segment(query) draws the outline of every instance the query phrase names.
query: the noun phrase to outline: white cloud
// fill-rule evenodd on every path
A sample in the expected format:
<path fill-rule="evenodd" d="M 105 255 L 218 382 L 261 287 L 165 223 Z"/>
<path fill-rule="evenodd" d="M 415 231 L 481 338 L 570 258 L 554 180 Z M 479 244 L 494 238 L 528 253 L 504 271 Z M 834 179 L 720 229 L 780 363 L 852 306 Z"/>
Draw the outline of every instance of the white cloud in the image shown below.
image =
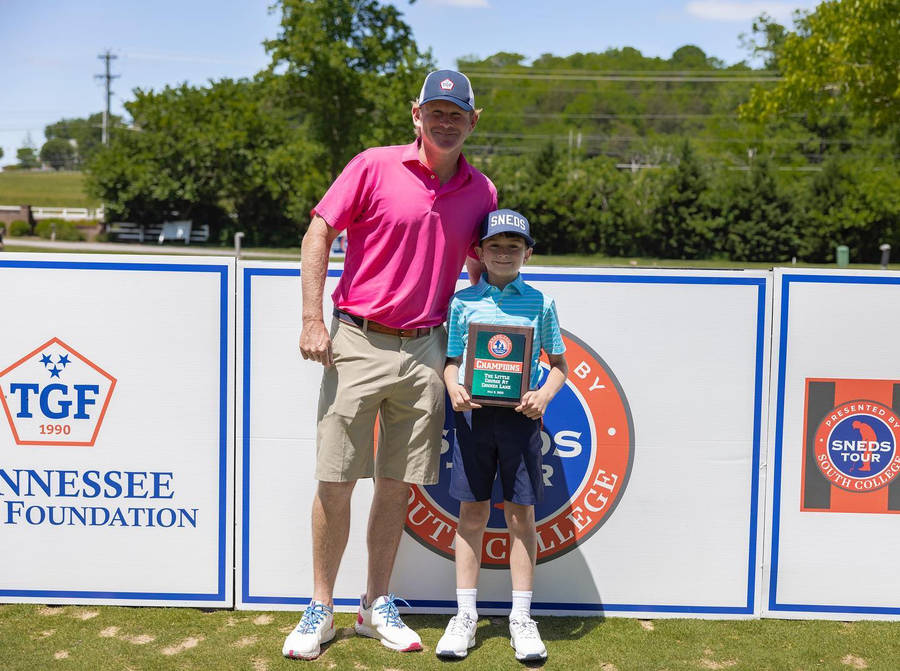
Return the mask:
<path fill-rule="evenodd" d="M 705 20 L 735 22 L 741 22 L 751 20 L 764 13 L 782 23 L 789 23 L 795 9 L 808 9 L 814 2 L 785 2 L 774 0 L 752 0 L 748 1 L 732 0 L 695 0 L 687 3 L 686 10 L 692 16 Z"/>
<path fill-rule="evenodd" d="M 490 8 L 489 0 L 426 0 L 426 4 L 433 5 L 439 5 L 466 8 Z"/>

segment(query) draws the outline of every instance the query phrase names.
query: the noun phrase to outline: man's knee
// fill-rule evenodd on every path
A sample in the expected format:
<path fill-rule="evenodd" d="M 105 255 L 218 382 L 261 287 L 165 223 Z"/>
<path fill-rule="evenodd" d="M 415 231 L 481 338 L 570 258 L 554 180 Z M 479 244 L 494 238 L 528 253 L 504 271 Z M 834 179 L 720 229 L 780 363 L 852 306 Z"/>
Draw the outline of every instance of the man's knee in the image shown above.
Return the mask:
<path fill-rule="evenodd" d="M 382 477 L 375 477 L 375 489 L 376 497 L 392 501 L 405 501 L 408 497 L 410 484 L 406 482 L 392 478 Z"/>
<path fill-rule="evenodd" d="M 356 482 L 355 480 L 346 482 L 333 482 L 319 481 L 316 492 L 316 498 L 328 509 L 332 509 L 349 506 L 350 501 Z"/>

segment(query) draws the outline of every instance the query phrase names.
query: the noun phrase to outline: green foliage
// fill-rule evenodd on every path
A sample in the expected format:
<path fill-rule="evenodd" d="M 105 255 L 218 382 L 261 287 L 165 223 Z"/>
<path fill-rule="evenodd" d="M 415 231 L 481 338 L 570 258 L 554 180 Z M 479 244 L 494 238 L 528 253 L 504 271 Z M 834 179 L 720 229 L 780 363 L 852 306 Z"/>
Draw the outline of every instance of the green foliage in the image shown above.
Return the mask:
<path fill-rule="evenodd" d="M 777 64 L 783 78 L 774 89 L 757 89 L 744 110 L 746 116 L 766 121 L 794 111 L 806 114 L 814 119 L 829 113 L 846 111 L 869 118 L 877 129 L 895 129 L 900 121 L 900 0 L 828 0 L 819 4 L 813 13 L 799 16 L 795 21 L 795 31 L 787 33 L 777 51 Z"/>
<path fill-rule="evenodd" d="M 751 35 L 742 34 L 739 36 L 742 46 L 748 50 L 752 58 L 763 58 L 763 66 L 765 70 L 780 72 L 779 61 L 779 55 L 787 34 L 785 27 L 779 24 L 771 17 L 764 13 L 753 21 Z"/>
<path fill-rule="evenodd" d="M 14 220 L 9 225 L 9 236 L 16 237 L 26 236 L 31 234 L 31 227 L 26 221 L 20 220 Z"/>
<path fill-rule="evenodd" d="M 798 215 L 794 208 L 794 201 L 779 187 L 770 160 L 764 157 L 753 162 L 751 170 L 723 172 L 713 186 L 714 210 L 720 213 L 721 224 L 719 238 L 716 242 L 716 250 L 732 260 L 781 262 L 790 260 L 798 251 L 798 236 L 795 223 Z"/>
<path fill-rule="evenodd" d="M 896 89 L 898 0 L 825 1 L 790 32 L 765 15 L 757 19 L 745 47 L 786 79 L 766 82 L 750 97 L 756 80 L 772 76 L 741 63 L 729 67 L 692 44 L 677 49 L 670 58 L 646 57 L 631 47 L 563 56 L 544 54 L 529 65 L 520 53 L 500 52 L 484 59 L 463 58 L 458 66 L 472 78 L 482 115 L 465 155 L 497 184 L 501 206 L 518 209 L 532 220 L 539 254 L 600 254 L 657 258 L 827 261 L 836 244 L 850 244 L 855 259 L 873 259 L 879 242 L 899 243 L 898 198 Z M 178 217 L 212 225 L 212 239 L 229 245 L 236 229 L 246 232 L 245 245 L 297 246 L 313 206 L 350 157 L 368 146 L 408 142 L 412 135 L 409 105 L 430 65 L 430 54 L 420 52 L 396 5 L 377 0 L 279 0 L 273 8 L 282 14 L 278 36 L 266 42 L 271 66 L 253 79 L 137 92 L 127 107 L 135 126 L 113 134 L 111 147 L 94 149 L 89 164 L 91 194 L 105 202 L 111 219 L 150 223 Z M 65 120 L 48 127 L 48 138 L 77 139 L 79 151 L 99 138 L 96 115 L 87 120 Z M 834 82 L 842 67 L 854 69 L 856 78 L 822 95 L 822 75 Z M 868 118 L 859 106 L 868 95 L 878 95 Z"/>
<path fill-rule="evenodd" d="M 326 149 L 326 172 L 332 179 L 359 150 L 368 144 L 402 140 L 411 136 L 411 122 L 408 106 L 430 65 L 430 58 L 418 51 L 410 30 L 396 7 L 373 0 L 280 0 L 275 6 L 281 9 L 281 33 L 264 44 L 272 59 L 270 73 L 284 73 L 279 79 L 282 103 L 302 120 L 309 138 Z"/>
<path fill-rule="evenodd" d="M 71 141 L 75 144 L 69 143 L 73 150 L 72 162 L 75 168 L 81 167 L 101 145 L 103 113 L 95 113 L 86 118 L 75 118 L 63 119 L 45 127 L 44 134 L 48 141 L 57 139 Z M 125 132 L 122 118 L 116 115 L 110 115 L 109 124 L 110 131 L 112 137 Z"/>
<path fill-rule="evenodd" d="M 896 164 L 887 166 L 867 160 L 834 158 L 825 163 L 822 171 L 811 180 L 802 199 L 804 210 L 800 217 L 804 232 L 800 253 L 803 258 L 822 260 L 833 256 L 835 247 L 842 244 L 850 247 L 851 258 L 857 261 L 875 262 L 880 258 L 879 245 L 886 242 L 896 249 L 900 243 L 900 202 L 895 195 L 900 192 L 900 173 Z"/>
<path fill-rule="evenodd" d="M 328 183 L 320 168 L 321 152 L 290 125 L 285 114 L 275 105 L 270 79 L 262 78 L 254 81 L 221 80 L 201 89 L 185 85 L 155 93 L 138 90 L 127 108 L 139 130 L 119 136 L 109 147 L 98 150 L 90 162 L 88 189 L 106 203 L 109 219 L 151 223 L 178 217 L 212 225 L 214 239 L 220 234 L 227 240 L 238 228 L 246 233 L 246 244 L 296 244 L 317 196 Z"/>
<path fill-rule="evenodd" d="M 70 141 L 60 138 L 52 138 L 45 142 L 40 151 L 40 160 L 51 167 L 56 170 L 69 169 L 73 169 L 75 165 L 76 152 Z"/>
<path fill-rule="evenodd" d="M 62 241 L 83 241 L 86 239 L 75 223 L 57 218 L 40 219 L 36 223 L 35 232 L 40 238 L 51 239 L 55 230 L 55 239 Z"/>
<path fill-rule="evenodd" d="M 708 201 L 708 176 L 689 143 L 684 140 L 677 163 L 663 172 L 661 186 L 649 215 L 649 235 L 644 242 L 644 248 L 651 250 L 651 254 L 667 258 L 709 258 L 715 249 L 717 230 L 721 223 L 716 217 L 713 209 Z"/>
<path fill-rule="evenodd" d="M 22 169 L 31 169 L 40 167 L 40 161 L 34 147 L 26 145 L 17 150 L 17 154 L 18 166 Z"/>

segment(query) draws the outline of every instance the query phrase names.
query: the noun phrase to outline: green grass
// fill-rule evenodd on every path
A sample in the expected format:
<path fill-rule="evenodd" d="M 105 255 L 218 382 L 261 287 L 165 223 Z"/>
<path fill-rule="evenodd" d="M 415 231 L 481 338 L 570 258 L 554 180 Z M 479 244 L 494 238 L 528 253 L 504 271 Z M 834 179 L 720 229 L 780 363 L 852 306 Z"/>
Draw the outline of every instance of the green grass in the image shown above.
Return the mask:
<path fill-rule="evenodd" d="M 88 197 L 84 191 L 84 175 L 80 172 L 51 172 L 5 171 L 0 173 L 0 205 L 29 205 L 41 207 L 62 207 L 95 208 L 100 206 L 99 201 Z"/>
<path fill-rule="evenodd" d="M 169 608 L 7 605 L 0 607 L 0 668 L 9 671 L 51 668 L 92 671 L 111 669 L 246 670 L 311 669 L 399 670 L 446 669 L 486 671 L 521 668 L 510 647 L 505 617 L 482 617 L 479 623 L 477 644 L 466 660 L 447 662 L 438 660 L 432 652 L 447 620 L 446 616 L 405 616 L 405 621 L 420 633 L 425 649 L 422 653 L 397 653 L 353 633 L 354 614 L 336 615 L 337 635 L 315 662 L 285 660 L 281 655 L 282 642 L 299 617 L 297 613 L 274 612 L 269 613 Z M 900 657 L 900 623 L 762 620 L 748 621 L 717 621 L 682 619 L 640 621 L 633 619 L 589 617 L 539 617 L 540 629 L 550 654 L 545 669 L 620 671 L 672 671 L 714 669 L 738 671 L 794 671 L 862 669 L 896 671 Z"/>

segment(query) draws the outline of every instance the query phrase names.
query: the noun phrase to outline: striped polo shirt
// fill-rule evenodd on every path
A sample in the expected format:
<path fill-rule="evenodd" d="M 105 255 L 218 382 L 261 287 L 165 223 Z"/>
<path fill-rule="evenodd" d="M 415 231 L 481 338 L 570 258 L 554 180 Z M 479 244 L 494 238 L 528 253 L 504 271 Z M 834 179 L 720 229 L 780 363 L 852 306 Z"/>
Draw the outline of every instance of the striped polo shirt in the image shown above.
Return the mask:
<path fill-rule="evenodd" d="M 459 383 L 464 383 L 465 359 L 469 324 L 475 322 L 501 325 L 532 326 L 534 330 L 530 389 L 538 388 L 541 375 L 539 360 L 542 349 L 549 354 L 562 354 L 566 349 L 561 335 L 555 302 L 538 290 L 525 283 L 520 275 L 502 290 L 488 283 L 484 274 L 477 284 L 459 291 L 452 297 L 448 317 L 448 341 L 447 358 L 463 357 L 459 370 Z"/>

